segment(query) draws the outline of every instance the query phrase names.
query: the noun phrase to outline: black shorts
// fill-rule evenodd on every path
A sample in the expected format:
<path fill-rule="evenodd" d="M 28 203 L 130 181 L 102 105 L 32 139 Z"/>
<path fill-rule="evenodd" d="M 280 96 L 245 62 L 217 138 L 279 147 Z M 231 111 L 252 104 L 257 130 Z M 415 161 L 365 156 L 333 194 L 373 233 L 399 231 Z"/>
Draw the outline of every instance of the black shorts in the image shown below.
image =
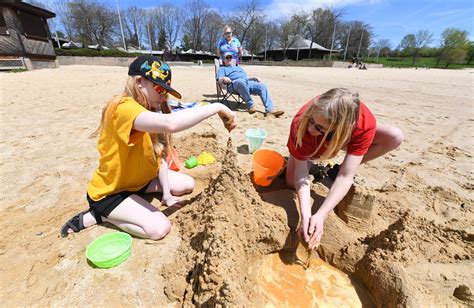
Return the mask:
<path fill-rule="evenodd" d="M 108 217 L 109 215 L 117 206 L 131 195 L 135 194 L 139 196 L 143 197 L 150 183 L 147 183 L 143 188 L 136 192 L 130 191 L 124 191 L 114 194 L 107 196 L 101 200 L 97 201 L 92 200 L 86 192 L 86 197 L 89 203 L 91 213 L 94 215 L 98 224 L 102 223 L 101 217 Z"/>

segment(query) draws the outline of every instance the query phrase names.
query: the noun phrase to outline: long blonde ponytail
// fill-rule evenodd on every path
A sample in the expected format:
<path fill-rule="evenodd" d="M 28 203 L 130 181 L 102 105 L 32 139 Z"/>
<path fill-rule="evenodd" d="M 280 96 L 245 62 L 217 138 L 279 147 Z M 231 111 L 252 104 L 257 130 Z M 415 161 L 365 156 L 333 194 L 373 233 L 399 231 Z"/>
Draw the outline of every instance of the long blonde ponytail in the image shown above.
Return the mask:
<path fill-rule="evenodd" d="M 102 111 L 100 124 L 96 131 L 91 134 L 91 137 L 99 136 L 102 131 L 109 123 L 118 105 L 122 102 L 124 98 L 131 97 L 146 109 L 152 111 L 157 111 L 152 107 L 144 93 L 139 89 L 137 80 L 140 76 L 128 76 L 128 77 L 124 91 L 118 95 L 116 95 L 106 103 Z M 171 134 L 165 133 L 149 133 L 154 149 L 155 159 L 166 157 L 171 146 Z M 161 112 L 166 113 L 171 113 L 171 110 L 166 101 L 160 105 Z"/>

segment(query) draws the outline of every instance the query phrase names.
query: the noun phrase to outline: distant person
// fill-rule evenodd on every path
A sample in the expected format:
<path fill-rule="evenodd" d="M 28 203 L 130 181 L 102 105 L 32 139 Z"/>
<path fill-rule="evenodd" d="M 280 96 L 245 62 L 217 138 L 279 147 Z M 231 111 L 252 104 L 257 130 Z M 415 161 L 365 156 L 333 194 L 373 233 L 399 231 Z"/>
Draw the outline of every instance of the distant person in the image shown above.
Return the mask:
<path fill-rule="evenodd" d="M 171 60 L 171 50 L 166 46 L 164 50 L 163 54 L 161 58 L 162 61 L 167 62 Z"/>
<path fill-rule="evenodd" d="M 361 63 L 359 67 L 360 70 L 367 70 L 366 65 L 365 63 Z"/>
<path fill-rule="evenodd" d="M 329 214 L 343 198 L 347 193 L 353 183 L 353 179 L 360 164 L 365 163 L 383 155 L 399 147 L 404 139 L 404 133 L 398 128 L 378 123 L 369 109 L 359 98 L 358 94 L 343 88 L 334 88 L 319 96 L 312 99 L 300 108 L 292 122 L 288 141 L 289 157 L 286 175 L 286 181 L 288 185 L 296 190 L 299 202 L 301 219 L 299 233 L 311 249 L 319 245 L 323 233 L 324 223 Z M 328 171 L 329 177 L 334 181 L 325 200 L 313 216 L 311 210 L 309 175 L 310 167 L 313 160 L 321 161 L 335 157 L 341 149 L 347 152 L 341 165 L 336 165 Z"/>
<path fill-rule="evenodd" d="M 226 25 L 223 30 L 223 37 L 218 41 L 217 46 L 217 54 L 221 59 L 224 63 L 224 54 L 231 53 L 234 60 L 236 64 L 239 64 L 242 56 L 242 49 L 241 44 L 238 38 L 234 37 L 232 30 L 230 26 Z"/>
<path fill-rule="evenodd" d="M 174 61 L 180 61 L 181 59 L 180 60 L 181 49 L 180 47 L 176 47 Z"/>
<path fill-rule="evenodd" d="M 228 90 L 238 93 L 243 99 L 249 109 L 248 111 L 251 115 L 256 112 L 251 94 L 259 95 L 265 108 L 265 116 L 272 115 L 276 117 L 281 117 L 284 113 L 284 111 L 278 110 L 274 110 L 273 103 L 268 92 L 266 85 L 261 82 L 258 77 L 248 78 L 247 75 L 241 66 L 235 66 L 232 53 L 229 52 L 224 54 L 224 65 L 220 67 L 217 76 L 219 82 L 226 84 Z"/>
<path fill-rule="evenodd" d="M 122 230 L 138 237 L 158 240 L 164 237 L 170 230 L 171 224 L 167 217 L 144 198 L 146 193 L 163 192 L 162 202 L 168 206 L 176 205 L 179 201 L 175 196 L 190 193 L 194 187 L 194 179 L 188 175 L 170 170 L 165 157 L 171 146 L 171 134 L 185 130 L 218 113 L 228 130 L 232 130 L 236 125 L 234 113 L 222 104 L 214 104 L 172 113 L 167 102 L 169 94 L 181 99 L 180 94 L 171 87 L 171 68 L 164 62 L 160 61 L 158 57 L 144 55 L 135 59 L 129 67 L 127 83 L 123 92 L 112 98 L 103 109 L 99 129 L 98 149 L 100 156 L 99 165 L 88 184 L 86 196 L 89 204 L 89 209 L 76 215 L 67 221 L 59 233 L 64 237 L 73 232 L 78 232 L 90 226 L 104 222 L 110 223 Z"/>

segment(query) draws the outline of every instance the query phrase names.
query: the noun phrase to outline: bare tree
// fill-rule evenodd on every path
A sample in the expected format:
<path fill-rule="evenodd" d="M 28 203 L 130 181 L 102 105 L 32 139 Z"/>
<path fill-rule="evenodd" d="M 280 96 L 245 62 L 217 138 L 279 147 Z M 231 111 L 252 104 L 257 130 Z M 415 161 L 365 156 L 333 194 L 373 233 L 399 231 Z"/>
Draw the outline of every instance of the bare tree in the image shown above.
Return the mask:
<path fill-rule="evenodd" d="M 146 10 L 145 15 L 144 22 L 146 30 L 147 36 L 147 40 L 151 49 L 157 48 L 158 44 L 159 36 L 160 31 L 162 31 L 164 25 L 162 21 L 162 15 L 163 13 L 161 7 L 153 7 Z"/>
<path fill-rule="evenodd" d="M 305 28 L 307 24 L 306 20 L 299 14 L 296 13 L 291 16 L 290 20 L 293 25 L 293 29 L 295 38 L 293 43 L 294 43 L 305 37 Z M 297 62 L 299 59 L 299 49 L 300 45 L 298 43 L 297 47 L 296 60 Z M 312 46 L 312 43 L 309 45 Z"/>
<path fill-rule="evenodd" d="M 431 32 L 427 30 L 421 30 L 416 33 L 415 37 L 414 48 L 412 64 L 413 66 L 419 53 L 421 49 L 425 47 L 433 41 L 433 36 Z"/>
<path fill-rule="evenodd" d="M 276 48 L 278 44 L 279 29 L 279 25 L 274 21 L 270 21 L 265 23 L 265 27 L 266 47 L 268 49 Z"/>
<path fill-rule="evenodd" d="M 220 35 L 221 35 L 224 24 L 223 18 L 217 13 L 213 11 L 208 11 L 204 24 L 203 45 L 206 51 L 214 52 L 216 48 L 216 43 Z"/>
<path fill-rule="evenodd" d="M 263 14 L 261 9 L 259 0 L 247 0 L 241 4 L 237 6 L 236 10 L 236 14 L 230 18 L 229 23 L 241 41 L 242 45 L 246 44 L 247 37 L 253 25 L 258 21 L 263 22 Z"/>
<path fill-rule="evenodd" d="M 181 32 L 183 26 L 183 22 L 185 15 L 184 11 L 181 8 L 169 3 L 166 3 L 161 6 L 161 19 L 165 33 L 167 38 L 168 46 L 171 50 L 175 46 L 178 38 Z"/>
<path fill-rule="evenodd" d="M 314 42 L 324 47 L 329 48 L 332 44 L 332 38 L 333 30 L 338 21 L 338 20 L 341 15 L 341 11 L 334 11 L 328 8 L 319 8 L 308 13 L 301 13 L 298 19 L 304 26 L 308 37 L 311 41 L 309 53 L 308 57 L 311 58 L 312 48 L 313 42 Z"/>
<path fill-rule="evenodd" d="M 204 24 L 206 20 L 208 13 L 208 6 L 205 1 L 201 0 L 194 0 L 186 4 L 188 8 L 189 14 L 184 25 L 185 36 L 186 34 L 189 39 L 193 50 L 201 50 L 203 47 L 203 38 Z"/>
<path fill-rule="evenodd" d="M 262 21 L 257 21 L 252 25 L 251 29 L 252 30 L 248 32 L 247 39 L 246 49 L 252 54 L 255 54 L 259 52 L 264 49 L 265 39 L 266 24 Z M 268 32 L 267 35 L 268 37 Z"/>
<path fill-rule="evenodd" d="M 113 42 L 113 37 L 116 31 L 117 17 L 115 11 L 105 5 L 100 3 L 95 0 L 74 0 L 68 3 L 69 10 L 72 21 L 72 25 L 79 38 L 83 43 L 87 44 L 91 43 L 104 45 Z"/>
<path fill-rule="evenodd" d="M 297 19 L 296 20 L 293 15 L 290 19 L 280 19 L 280 31 L 279 35 L 280 47 L 284 49 L 284 58 L 287 59 L 287 54 L 289 47 L 295 43 L 300 37 L 301 31 L 301 25 Z"/>
<path fill-rule="evenodd" d="M 390 41 L 387 39 L 379 39 L 374 45 L 376 53 L 377 53 L 377 57 L 376 58 L 378 62 L 378 60 L 380 55 L 383 50 L 389 51 L 391 47 Z"/>
<path fill-rule="evenodd" d="M 73 22 L 71 17 L 71 13 L 68 4 L 66 0 L 56 0 L 52 5 L 53 10 L 56 14 L 56 18 L 54 19 L 58 19 L 61 26 L 65 33 L 68 38 L 68 39 L 73 40 L 75 39 L 75 34 Z"/>
<path fill-rule="evenodd" d="M 132 7 L 127 8 L 126 13 L 121 15 L 124 20 L 124 24 L 126 36 L 126 41 L 128 45 L 140 48 L 142 47 L 142 38 L 144 34 L 145 26 L 145 13 L 144 9 L 134 6 L 130 6 Z"/>
<path fill-rule="evenodd" d="M 348 22 L 340 22 L 338 25 L 338 30 L 336 34 L 338 41 L 339 46 L 344 49 L 346 54 L 353 57 L 357 55 L 358 53 L 363 54 L 367 54 L 370 43 L 373 36 L 371 26 L 360 21 L 350 21 Z"/>

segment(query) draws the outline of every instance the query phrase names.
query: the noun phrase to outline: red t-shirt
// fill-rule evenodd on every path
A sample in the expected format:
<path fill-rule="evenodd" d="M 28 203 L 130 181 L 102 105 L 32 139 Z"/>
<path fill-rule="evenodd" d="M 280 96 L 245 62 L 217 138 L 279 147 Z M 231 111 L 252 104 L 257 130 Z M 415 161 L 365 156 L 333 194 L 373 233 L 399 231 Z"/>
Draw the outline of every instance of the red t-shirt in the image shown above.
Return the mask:
<path fill-rule="evenodd" d="M 311 135 L 307 130 L 303 138 L 301 147 L 297 147 L 296 144 L 297 128 L 300 120 L 306 110 L 318 97 L 316 97 L 304 105 L 302 107 L 295 116 L 291 124 L 290 133 L 287 145 L 290 153 L 293 157 L 299 160 L 311 160 L 318 159 L 325 151 L 329 143 L 327 141 L 316 154 L 312 156 L 311 155 L 317 148 L 323 137 L 322 135 L 316 137 Z M 376 129 L 376 119 L 366 105 L 360 102 L 359 113 L 357 124 L 353 131 L 350 139 L 347 145 L 347 153 L 357 156 L 365 155 L 373 141 Z"/>

